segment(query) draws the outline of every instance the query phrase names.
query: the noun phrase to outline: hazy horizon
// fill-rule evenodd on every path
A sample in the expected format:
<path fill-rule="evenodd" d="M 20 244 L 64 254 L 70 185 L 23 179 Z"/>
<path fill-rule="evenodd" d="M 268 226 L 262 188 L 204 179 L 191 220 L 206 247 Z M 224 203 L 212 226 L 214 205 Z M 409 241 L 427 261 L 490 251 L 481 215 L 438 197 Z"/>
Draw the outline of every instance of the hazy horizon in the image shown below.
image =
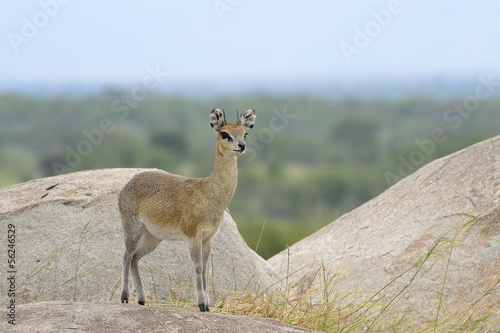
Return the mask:
<path fill-rule="evenodd" d="M 182 85 L 213 85 L 222 91 L 252 83 L 252 89 L 271 91 L 278 84 L 324 89 L 323 82 L 351 86 L 363 86 L 385 82 L 451 81 L 473 80 L 482 75 L 498 75 L 500 71 L 500 47 L 496 41 L 500 23 L 495 16 L 500 10 L 500 3 L 492 1 L 459 4 L 448 0 L 438 2 L 401 0 L 375 1 L 368 3 L 340 3 L 323 0 L 310 2 L 300 1 L 275 2 L 232 0 L 191 1 L 187 3 L 168 1 L 98 1 L 41 0 L 30 2 L 2 1 L 3 9 L 0 19 L 0 90 L 15 90 L 24 86 L 37 85 L 127 86 L 141 82 L 148 74 L 148 69 L 158 68 L 169 75 L 159 85 L 164 92 Z"/>

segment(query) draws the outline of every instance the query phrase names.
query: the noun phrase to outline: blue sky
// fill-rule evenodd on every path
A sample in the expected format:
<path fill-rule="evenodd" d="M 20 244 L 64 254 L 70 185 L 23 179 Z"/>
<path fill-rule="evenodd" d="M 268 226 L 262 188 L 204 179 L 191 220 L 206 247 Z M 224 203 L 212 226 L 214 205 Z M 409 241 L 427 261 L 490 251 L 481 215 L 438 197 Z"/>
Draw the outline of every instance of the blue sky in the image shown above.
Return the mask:
<path fill-rule="evenodd" d="M 251 80 L 345 80 L 414 79 L 440 77 L 475 77 L 489 73 L 500 73 L 500 42 L 499 1 L 405 0 L 374 1 L 222 0 L 160 1 L 111 0 L 107 1 L 50 0 L 25 1 L 3 0 L 0 16 L 0 81 L 55 82 L 124 82 L 141 80 L 148 67 L 158 67 L 168 72 L 173 81 L 213 81 L 235 82 Z"/>

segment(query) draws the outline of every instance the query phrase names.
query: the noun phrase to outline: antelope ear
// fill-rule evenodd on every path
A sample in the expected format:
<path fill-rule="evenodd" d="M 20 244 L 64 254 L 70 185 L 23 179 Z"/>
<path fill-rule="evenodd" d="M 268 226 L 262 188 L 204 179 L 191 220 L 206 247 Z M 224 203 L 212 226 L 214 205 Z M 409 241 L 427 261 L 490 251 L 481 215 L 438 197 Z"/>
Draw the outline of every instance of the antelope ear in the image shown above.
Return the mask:
<path fill-rule="evenodd" d="M 255 123 L 256 115 L 255 110 L 251 109 L 249 109 L 241 114 L 236 124 L 242 126 L 247 130 L 253 128 Z"/>
<path fill-rule="evenodd" d="M 220 109 L 216 108 L 211 111 L 210 116 L 210 123 L 211 127 L 213 127 L 216 134 L 219 133 L 222 127 L 227 124 L 225 119 L 225 115 Z"/>

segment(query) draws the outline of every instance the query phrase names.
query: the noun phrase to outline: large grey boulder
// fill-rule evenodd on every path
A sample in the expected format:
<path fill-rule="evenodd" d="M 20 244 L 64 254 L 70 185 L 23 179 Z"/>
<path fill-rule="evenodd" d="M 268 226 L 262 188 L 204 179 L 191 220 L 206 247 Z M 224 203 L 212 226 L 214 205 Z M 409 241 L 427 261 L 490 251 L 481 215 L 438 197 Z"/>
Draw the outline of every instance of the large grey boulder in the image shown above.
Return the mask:
<path fill-rule="evenodd" d="M 20 305 L 17 311 L 19 318 L 15 320 L 16 325 L 11 325 L 5 320 L 0 321 L 0 331 L 5 332 L 104 332 L 161 332 L 176 333 L 209 332 L 228 333 L 289 333 L 312 332 L 308 330 L 292 327 L 274 319 L 245 316 L 230 316 L 219 314 L 152 307 L 147 307 L 136 305 L 124 305 L 116 303 L 97 303 L 77 302 L 77 303 L 58 301 L 56 302 L 42 302 Z"/>
<path fill-rule="evenodd" d="M 372 297 L 374 308 L 381 309 L 387 305 L 402 316 L 405 311 L 410 311 L 415 317 L 432 320 L 437 314 L 449 314 L 458 309 L 478 309 L 489 304 L 498 304 L 500 275 L 500 137 L 495 137 L 430 163 L 396 184 L 380 195 L 268 260 L 272 266 L 278 268 L 281 279 L 290 274 L 286 280 L 289 286 L 296 286 L 295 293 L 303 292 L 311 283 L 320 287 L 325 282 L 336 290 L 338 299 L 346 298 L 361 303 Z M 438 312 L 438 297 L 442 307 Z"/>
<path fill-rule="evenodd" d="M 136 174 L 145 170 L 133 169 L 107 169 L 79 172 L 31 181 L 0 190 L 0 219 L 2 227 L 2 244 L 7 244 L 6 226 L 11 225 L 15 227 L 15 265 L 16 303 L 35 301 L 60 300 L 96 301 L 101 300 L 120 302 L 120 291 L 123 244 L 123 233 L 117 205 L 117 196 L 122 187 Z M 212 302 L 219 300 L 228 292 L 246 290 L 263 290 L 274 281 L 274 272 L 266 262 L 246 245 L 228 211 L 218 234 L 213 240 L 209 287 Z M 140 271 L 148 301 L 174 301 L 179 298 L 195 302 L 192 283 L 194 274 L 186 243 L 165 241 L 152 253 L 141 260 Z M 7 283 L 0 283 L 0 293 L 5 296 L 9 287 Z M 2 297 L 2 304 L 9 300 Z M 130 296 L 134 302 L 135 293 Z"/>

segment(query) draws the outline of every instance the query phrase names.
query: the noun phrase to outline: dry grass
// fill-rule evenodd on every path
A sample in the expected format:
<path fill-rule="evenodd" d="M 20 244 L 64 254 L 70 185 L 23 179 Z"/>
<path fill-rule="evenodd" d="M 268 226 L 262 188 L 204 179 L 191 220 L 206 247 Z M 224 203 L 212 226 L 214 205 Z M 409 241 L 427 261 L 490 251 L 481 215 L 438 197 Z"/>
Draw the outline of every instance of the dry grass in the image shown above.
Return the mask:
<path fill-rule="evenodd" d="M 474 218 L 464 223 L 458 223 L 452 239 L 441 238 L 436 240 L 433 246 L 410 267 L 385 285 L 376 292 L 356 289 L 345 291 L 346 282 L 356 277 L 342 275 L 338 269 L 329 270 L 323 265 L 305 268 L 297 272 L 289 272 L 288 276 L 265 290 L 261 290 L 249 285 L 245 291 L 227 290 L 216 290 L 212 279 L 209 290 L 212 300 L 211 311 L 228 315 L 246 315 L 278 319 L 290 325 L 313 330 L 330 332 L 500 332 L 500 302 L 499 296 L 500 278 L 496 276 L 489 277 L 489 286 L 471 304 L 450 304 L 446 302 L 445 289 L 449 286 L 448 275 L 455 245 L 462 240 L 463 231 L 476 219 Z M 195 310 L 196 306 L 192 283 L 190 291 L 183 288 L 184 283 L 167 276 L 166 284 L 150 268 L 149 272 L 153 280 L 152 293 L 146 296 L 152 306 L 172 307 Z M 424 277 L 434 269 L 439 268 L 445 271 L 439 290 L 435 296 L 437 300 L 434 306 L 423 309 L 412 309 L 406 299 L 426 288 Z M 73 278 L 28 301 L 36 301 L 56 294 L 59 289 L 71 288 L 76 296 L 79 286 L 76 282 L 79 277 L 92 274 L 99 269 L 100 264 L 86 271 L 78 270 L 78 261 Z M 117 278 L 115 285 L 106 295 L 109 300 L 114 302 L 121 278 Z M 167 302 L 157 295 L 157 288 L 169 290 L 170 300 Z M 291 283 L 293 277 L 299 274 L 304 277 L 299 281 Z M 43 270 L 39 269 L 29 277 L 41 274 Z M 49 265 L 54 260 L 50 259 L 44 266 Z M 130 301 L 134 303 L 134 292 Z M 302 273 L 307 268 L 307 274 Z"/>
<path fill-rule="evenodd" d="M 354 277 L 342 276 L 339 271 L 329 271 L 322 265 L 310 269 L 302 280 L 293 284 L 290 282 L 292 276 L 299 272 L 293 272 L 287 277 L 265 290 L 232 291 L 228 290 L 212 290 L 213 299 L 211 308 L 213 312 L 229 315 L 246 315 L 278 319 L 290 325 L 313 330 L 328 332 L 489 332 L 500 332 L 500 299 L 493 299 L 491 294 L 498 295 L 499 277 L 491 277 L 489 286 L 472 304 L 453 304 L 453 307 L 443 301 L 445 288 L 449 282 L 447 276 L 455 245 L 460 239 L 462 232 L 475 218 L 465 223 L 458 223 L 453 239 L 439 238 L 434 244 L 414 265 L 403 272 L 378 291 L 370 293 L 364 290 L 344 291 L 342 283 Z M 442 267 L 445 271 L 440 290 L 436 295 L 436 306 L 418 310 L 412 309 L 406 302 L 408 295 L 413 295 L 423 288 L 423 277 L 432 270 Z M 185 308 L 194 308 L 196 301 L 192 298 L 177 297 L 175 302 L 161 305 Z"/>
<path fill-rule="evenodd" d="M 473 332 L 500 332 L 500 300 L 496 302 L 483 302 L 479 299 L 473 304 L 463 304 L 455 308 L 452 312 L 444 311 L 442 307 L 423 312 L 398 311 L 398 306 L 394 306 L 406 290 L 413 288 L 418 281 L 419 271 L 418 267 L 406 272 L 412 276 L 411 282 L 390 299 L 379 295 L 385 290 L 370 295 L 358 289 L 342 296 L 338 291 L 341 281 L 334 275 L 330 275 L 322 266 L 313 273 L 315 280 L 323 280 L 321 284 L 310 283 L 308 287 L 299 294 L 295 293 L 296 284 L 285 287 L 287 283 L 286 279 L 281 281 L 271 288 L 261 291 L 234 291 L 222 290 L 217 292 L 227 296 L 213 300 L 211 307 L 212 312 L 228 315 L 246 315 L 277 319 L 290 325 L 312 330 L 328 332 Z M 194 297 L 177 297 L 174 302 L 155 302 L 153 306 L 162 306 L 196 310 L 196 305 Z"/>

